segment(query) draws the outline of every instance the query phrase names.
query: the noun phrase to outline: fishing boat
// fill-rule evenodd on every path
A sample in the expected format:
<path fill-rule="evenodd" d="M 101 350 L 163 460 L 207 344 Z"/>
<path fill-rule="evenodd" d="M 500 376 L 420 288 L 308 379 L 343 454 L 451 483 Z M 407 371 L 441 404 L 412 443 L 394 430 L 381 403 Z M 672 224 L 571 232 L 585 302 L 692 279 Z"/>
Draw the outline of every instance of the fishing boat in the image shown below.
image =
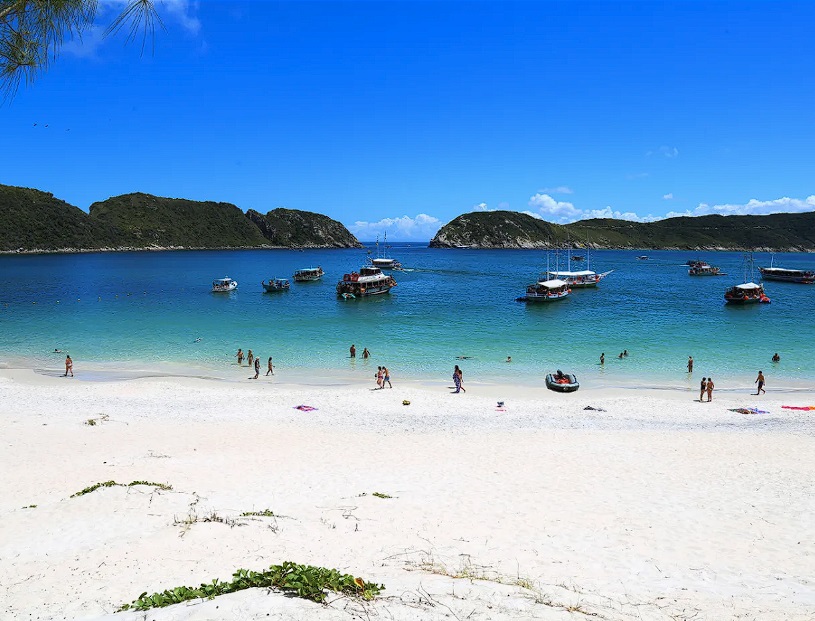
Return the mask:
<path fill-rule="evenodd" d="M 688 272 L 689 276 L 723 276 L 728 274 L 721 271 L 720 267 L 712 266 L 702 261 L 698 261 L 689 267 Z"/>
<path fill-rule="evenodd" d="M 290 286 L 288 279 L 282 278 L 276 278 L 272 279 L 270 278 L 268 282 L 262 281 L 262 285 L 266 293 L 267 292 L 277 292 L 289 290 Z"/>
<path fill-rule="evenodd" d="M 238 288 L 238 283 L 229 277 L 213 280 L 212 287 L 212 292 L 230 292 Z"/>
<path fill-rule="evenodd" d="M 780 268 L 774 267 L 774 255 L 771 260 L 771 266 L 758 268 L 764 280 L 770 280 L 795 283 L 800 284 L 811 284 L 815 283 L 815 271 L 811 270 L 799 270 Z"/>
<path fill-rule="evenodd" d="M 735 285 L 727 289 L 724 295 L 725 302 L 729 304 L 738 305 L 744 305 L 758 303 L 769 303 L 770 299 L 766 295 L 762 284 L 757 284 L 752 282 L 753 274 L 753 259 L 752 254 L 744 256 L 744 283 Z"/>
<path fill-rule="evenodd" d="M 565 374 L 559 370 L 555 373 L 546 374 L 545 382 L 548 389 L 558 392 L 573 392 L 579 389 L 579 382 L 574 374 Z"/>
<path fill-rule="evenodd" d="M 726 303 L 735 304 L 769 303 L 769 299 L 766 295 L 761 284 L 757 284 L 752 282 L 748 282 L 742 284 L 736 285 L 730 288 L 725 292 L 724 296 Z"/>
<path fill-rule="evenodd" d="M 525 296 L 518 298 L 519 301 L 532 302 L 550 302 L 563 299 L 571 293 L 571 289 L 566 281 L 557 279 L 551 279 L 549 280 L 541 280 L 527 286 Z"/>
<path fill-rule="evenodd" d="M 350 294 L 354 297 L 364 297 L 387 293 L 397 284 L 393 277 L 383 273 L 379 267 L 373 266 L 362 266 L 359 272 L 353 272 L 344 274 L 343 279 L 337 283 L 336 289 L 338 296 L 348 299 L 346 294 Z"/>
<path fill-rule="evenodd" d="M 324 272 L 320 266 L 316 267 L 312 267 L 299 269 L 295 271 L 293 277 L 295 282 L 309 282 L 318 281 L 324 274 Z"/>
<path fill-rule="evenodd" d="M 396 267 L 401 267 L 401 265 L 396 259 L 387 256 L 387 250 L 390 246 L 387 246 L 387 233 L 384 234 L 383 249 L 381 255 L 379 251 L 379 239 L 377 235 L 376 244 L 376 256 L 368 258 L 370 264 L 381 269 L 392 269 Z"/>
<path fill-rule="evenodd" d="M 809 270 L 799 270 L 771 267 L 764 268 L 759 266 L 759 270 L 764 280 L 770 280 L 803 284 L 811 284 L 815 283 L 815 271 Z"/>

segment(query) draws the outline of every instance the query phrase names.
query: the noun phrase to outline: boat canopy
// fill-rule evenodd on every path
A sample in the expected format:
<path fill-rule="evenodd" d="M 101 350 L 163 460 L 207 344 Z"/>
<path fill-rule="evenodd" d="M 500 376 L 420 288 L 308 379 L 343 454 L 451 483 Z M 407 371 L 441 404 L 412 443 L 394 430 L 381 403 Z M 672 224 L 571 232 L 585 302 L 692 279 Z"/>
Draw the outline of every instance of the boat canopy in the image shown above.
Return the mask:
<path fill-rule="evenodd" d="M 564 281 L 556 279 L 552 279 L 554 280 L 541 281 L 537 284 L 551 289 L 563 287 L 568 285 L 568 283 Z"/>
<path fill-rule="evenodd" d="M 227 284 L 233 281 L 232 280 L 231 278 L 225 277 L 227 278 L 217 279 L 213 281 L 213 284 Z"/>
<path fill-rule="evenodd" d="M 582 271 L 549 271 L 546 273 L 559 277 L 581 277 L 592 276 L 596 275 L 596 272 L 588 270 L 584 270 Z"/>
<path fill-rule="evenodd" d="M 760 285 L 750 282 L 751 283 L 747 283 L 736 285 L 735 288 L 740 289 L 747 290 L 751 290 L 760 289 L 761 287 Z"/>

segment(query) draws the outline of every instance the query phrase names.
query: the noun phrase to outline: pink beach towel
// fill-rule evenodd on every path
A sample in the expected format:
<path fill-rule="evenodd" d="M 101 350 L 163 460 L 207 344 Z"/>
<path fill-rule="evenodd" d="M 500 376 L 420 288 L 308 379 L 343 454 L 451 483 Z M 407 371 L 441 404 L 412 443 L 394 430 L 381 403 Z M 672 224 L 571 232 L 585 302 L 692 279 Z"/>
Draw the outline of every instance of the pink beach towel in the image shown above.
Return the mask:
<path fill-rule="evenodd" d="M 307 405 L 298 405 L 293 408 L 301 411 L 308 412 L 317 410 L 317 408 Z"/>
<path fill-rule="evenodd" d="M 804 411 L 810 411 L 815 410 L 815 406 L 792 406 L 782 405 L 781 407 L 785 409 L 797 410 Z"/>

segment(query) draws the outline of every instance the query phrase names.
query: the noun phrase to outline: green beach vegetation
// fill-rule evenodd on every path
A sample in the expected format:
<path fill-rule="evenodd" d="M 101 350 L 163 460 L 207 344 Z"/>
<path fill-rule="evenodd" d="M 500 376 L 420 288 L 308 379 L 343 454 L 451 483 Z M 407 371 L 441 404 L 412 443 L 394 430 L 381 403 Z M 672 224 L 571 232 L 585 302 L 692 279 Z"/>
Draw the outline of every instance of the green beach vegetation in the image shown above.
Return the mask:
<path fill-rule="evenodd" d="M 149 595 L 145 591 L 134 602 L 121 606 L 120 611 L 133 610 L 142 611 L 196 599 L 211 599 L 217 596 L 251 588 L 270 588 L 292 593 L 299 597 L 320 603 L 324 602 L 329 591 L 370 601 L 385 589 L 384 585 L 368 582 L 348 574 L 341 574 L 338 570 L 299 564 L 291 562 L 285 562 L 280 565 L 272 565 L 268 570 L 259 572 L 244 569 L 240 569 L 235 572 L 231 581 L 223 582 L 216 579 L 209 583 L 203 583 L 198 587 L 178 587 Z"/>

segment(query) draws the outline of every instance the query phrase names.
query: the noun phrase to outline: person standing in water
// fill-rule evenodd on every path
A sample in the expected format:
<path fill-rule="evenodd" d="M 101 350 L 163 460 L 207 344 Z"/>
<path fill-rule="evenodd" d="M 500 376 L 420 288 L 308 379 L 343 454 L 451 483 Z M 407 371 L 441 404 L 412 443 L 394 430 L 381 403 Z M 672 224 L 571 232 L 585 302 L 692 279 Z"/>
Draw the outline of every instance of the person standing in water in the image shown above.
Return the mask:
<path fill-rule="evenodd" d="M 692 356 L 689 356 L 687 364 L 688 373 L 692 373 L 693 369 L 693 360 Z"/>
<path fill-rule="evenodd" d="M 254 355 L 251 349 L 249 349 L 248 352 L 247 359 L 247 363 L 250 368 L 253 366 L 254 358 L 255 360 Z"/>
<path fill-rule="evenodd" d="M 239 366 L 242 365 L 243 357 L 244 359 L 244 354 L 241 348 L 239 348 L 236 354 Z"/>
<path fill-rule="evenodd" d="M 604 365 L 605 357 L 604 351 L 600 357 L 600 365 Z"/>
<path fill-rule="evenodd" d="M 370 357 L 370 353 L 367 347 L 364 347 L 362 355 L 363 359 L 367 359 Z"/>
<path fill-rule="evenodd" d="M 352 359 L 356 357 L 356 349 L 354 344 L 352 344 L 349 351 L 350 353 L 350 358 L 352 358 Z"/>

